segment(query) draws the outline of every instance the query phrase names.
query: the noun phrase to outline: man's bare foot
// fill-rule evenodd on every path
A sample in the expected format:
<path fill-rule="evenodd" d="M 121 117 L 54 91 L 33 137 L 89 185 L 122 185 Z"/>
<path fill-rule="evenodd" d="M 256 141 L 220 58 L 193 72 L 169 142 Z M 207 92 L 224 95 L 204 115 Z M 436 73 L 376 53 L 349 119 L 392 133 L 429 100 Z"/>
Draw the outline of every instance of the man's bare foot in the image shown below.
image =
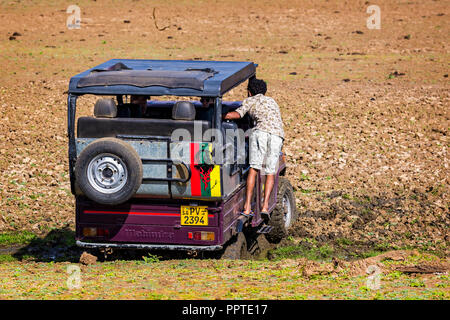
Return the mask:
<path fill-rule="evenodd" d="M 242 213 L 241 211 L 241 215 L 248 217 L 250 217 L 254 216 L 254 213 L 251 211 L 247 213 L 248 212 L 243 211 Z"/>
<path fill-rule="evenodd" d="M 251 206 L 249 205 L 244 205 L 244 208 L 242 213 L 246 215 L 248 215 L 252 213 Z"/>
<path fill-rule="evenodd" d="M 264 207 L 261 211 L 261 218 L 262 218 L 267 221 L 268 220 L 270 220 L 270 215 L 268 211 L 268 209 L 264 209 Z"/>

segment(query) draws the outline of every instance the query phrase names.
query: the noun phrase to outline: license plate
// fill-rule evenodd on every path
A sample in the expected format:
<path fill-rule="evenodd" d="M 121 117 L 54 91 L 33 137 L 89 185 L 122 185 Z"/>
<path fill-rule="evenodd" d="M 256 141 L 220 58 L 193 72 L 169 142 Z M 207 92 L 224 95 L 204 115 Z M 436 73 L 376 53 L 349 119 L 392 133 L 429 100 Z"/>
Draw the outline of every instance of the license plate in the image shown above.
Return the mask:
<path fill-rule="evenodd" d="M 208 224 L 208 211 L 206 205 L 205 207 L 201 206 L 181 206 L 181 225 L 198 226 L 198 225 L 203 226 L 207 226 Z"/>

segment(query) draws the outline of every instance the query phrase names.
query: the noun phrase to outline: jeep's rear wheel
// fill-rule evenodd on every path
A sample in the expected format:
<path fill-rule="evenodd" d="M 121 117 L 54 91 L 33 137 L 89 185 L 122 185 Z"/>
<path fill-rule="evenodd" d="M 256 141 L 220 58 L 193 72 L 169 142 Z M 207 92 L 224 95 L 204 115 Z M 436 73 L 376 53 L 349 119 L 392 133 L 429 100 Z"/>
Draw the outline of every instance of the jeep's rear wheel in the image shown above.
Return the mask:
<path fill-rule="evenodd" d="M 228 244 L 220 257 L 222 259 L 238 260 L 239 259 L 249 259 L 250 255 L 248 251 L 247 244 L 247 242 L 245 236 L 242 232 L 240 232 L 233 238 L 232 239 Z"/>
<path fill-rule="evenodd" d="M 115 205 L 125 202 L 133 196 L 141 184 L 142 180 L 142 163 L 136 151 L 128 144 L 121 140 L 113 138 L 104 138 L 95 141 L 88 145 L 80 154 L 77 160 L 75 168 L 75 173 L 77 184 L 85 195 L 92 200 L 100 204 Z"/>
<path fill-rule="evenodd" d="M 267 240 L 272 243 L 276 243 L 280 242 L 283 238 L 287 236 L 288 230 L 297 219 L 298 217 L 298 213 L 296 209 L 295 199 L 295 195 L 292 187 L 290 183 L 287 179 L 283 177 L 279 177 L 278 187 L 277 202 L 274 210 L 271 215 L 271 219 L 269 225 L 272 226 L 272 230 L 266 235 Z"/>

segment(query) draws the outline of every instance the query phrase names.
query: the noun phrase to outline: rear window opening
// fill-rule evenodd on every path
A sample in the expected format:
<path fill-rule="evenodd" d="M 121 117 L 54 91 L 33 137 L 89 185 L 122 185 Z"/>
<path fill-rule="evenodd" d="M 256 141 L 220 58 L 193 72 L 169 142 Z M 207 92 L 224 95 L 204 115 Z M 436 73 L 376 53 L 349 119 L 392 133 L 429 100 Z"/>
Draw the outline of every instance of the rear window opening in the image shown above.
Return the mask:
<path fill-rule="evenodd" d="M 194 134 L 194 125 L 199 124 L 204 132 L 213 127 L 214 121 L 214 97 L 207 108 L 200 101 L 200 97 L 161 96 L 149 97 L 146 104 L 146 113 L 143 115 L 136 111 L 140 106 L 136 104 L 131 104 L 131 95 L 104 96 L 92 95 L 86 95 L 80 97 L 77 102 L 77 113 L 81 113 L 76 122 L 76 128 L 77 138 L 90 138 L 113 137 L 120 135 L 171 136 L 172 132 L 178 128 L 182 128 L 186 129 Z M 172 113 L 174 105 L 178 101 L 189 101 L 195 107 L 195 118 L 192 120 L 175 120 Z M 94 107 L 99 100 L 112 100 L 117 112 L 107 112 L 107 114 L 95 114 Z M 223 128 L 240 128 L 246 130 L 252 126 L 251 120 L 247 116 L 242 119 L 234 121 L 236 125 L 230 127 L 231 123 L 223 123 Z M 241 101 L 222 101 L 222 114 L 236 109 L 241 105 Z"/>

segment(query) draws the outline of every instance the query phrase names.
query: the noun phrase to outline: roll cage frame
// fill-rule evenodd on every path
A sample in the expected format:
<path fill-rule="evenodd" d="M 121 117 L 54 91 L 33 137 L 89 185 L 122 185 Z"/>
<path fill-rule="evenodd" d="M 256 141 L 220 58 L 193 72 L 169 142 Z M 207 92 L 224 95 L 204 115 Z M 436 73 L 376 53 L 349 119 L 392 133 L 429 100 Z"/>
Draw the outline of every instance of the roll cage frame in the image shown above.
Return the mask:
<path fill-rule="evenodd" d="M 176 96 L 195 97 L 205 97 L 214 98 L 214 116 L 212 120 L 211 127 L 222 131 L 222 98 L 225 93 L 236 87 L 250 78 L 255 76 L 257 64 L 251 62 L 217 61 L 153 60 L 144 60 L 112 59 L 100 65 L 85 71 L 71 78 L 69 85 L 67 105 L 67 117 L 69 169 L 69 174 L 72 194 L 75 194 L 75 184 L 74 167 L 77 159 L 75 130 L 76 110 L 76 104 L 79 97 L 87 94 L 116 96 L 118 101 L 122 101 L 122 95 Z M 139 70 L 141 74 L 143 70 L 170 70 L 177 71 L 181 70 L 192 71 L 189 69 L 200 70 L 214 71 L 214 75 L 204 81 L 203 90 L 199 90 L 191 88 L 175 87 L 163 87 L 158 85 L 143 87 L 137 87 L 133 85 L 122 84 L 118 85 L 108 85 L 108 84 L 84 87 L 77 87 L 79 81 L 88 77 L 94 72 L 100 70 L 108 72 L 114 72 L 121 71 L 114 69 L 125 65 L 128 69 Z"/>

